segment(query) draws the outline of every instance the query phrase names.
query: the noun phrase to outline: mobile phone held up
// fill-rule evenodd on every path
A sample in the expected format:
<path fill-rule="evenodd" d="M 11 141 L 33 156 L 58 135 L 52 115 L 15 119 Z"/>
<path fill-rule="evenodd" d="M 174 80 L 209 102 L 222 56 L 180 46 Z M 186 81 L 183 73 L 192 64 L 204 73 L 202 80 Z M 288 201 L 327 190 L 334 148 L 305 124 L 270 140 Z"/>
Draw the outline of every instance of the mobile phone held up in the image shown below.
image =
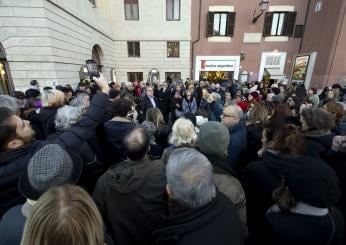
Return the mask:
<path fill-rule="evenodd" d="M 93 77 L 98 77 L 96 78 L 100 77 L 100 75 L 98 71 L 96 61 L 92 59 L 88 60 L 86 60 L 86 65 L 91 82 L 93 79 Z"/>

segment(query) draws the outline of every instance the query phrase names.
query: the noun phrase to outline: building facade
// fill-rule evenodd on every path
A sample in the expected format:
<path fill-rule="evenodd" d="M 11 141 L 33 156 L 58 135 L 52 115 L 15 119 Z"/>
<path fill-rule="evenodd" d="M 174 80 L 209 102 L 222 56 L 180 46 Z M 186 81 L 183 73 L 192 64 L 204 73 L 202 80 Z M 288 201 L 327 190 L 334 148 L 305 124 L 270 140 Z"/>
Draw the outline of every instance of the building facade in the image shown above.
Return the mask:
<path fill-rule="evenodd" d="M 267 1 L 244 0 L 240 1 L 232 0 L 211 0 L 205 1 L 199 0 L 193 2 L 192 25 L 199 28 L 192 28 L 192 57 L 191 61 L 192 73 L 195 80 L 203 78 L 212 79 L 239 79 L 243 81 L 251 81 L 262 80 L 265 75 L 275 79 L 287 79 L 291 73 L 292 65 L 295 56 L 298 52 L 302 39 L 298 32 L 299 26 L 304 24 L 306 13 L 307 5 L 306 1 L 294 0 L 272 0 L 268 3 L 258 4 Z"/>
<path fill-rule="evenodd" d="M 304 36 L 301 48 L 299 52 L 300 54 L 316 52 L 317 55 L 312 77 L 312 86 L 316 86 L 320 88 L 337 83 L 346 86 L 346 15 L 346 1 L 334 0 L 311 0 L 307 15 Z"/>
<path fill-rule="evenodd" d="M 1 87 L 3 94 L 15 90 L 25 90 L 29 85 L 29 81 L 33 79 L 39 80 L 42 86 L 52 86 L 57 84 L 74 83 L 80 81 L 80 69 L 87 59 L 96 58 L 100 69 L 110 80 L 110 71 L 115 66 L 114 36 L 110 21 L 105 18 L 106 8 L 95 8 L 93 1 L 77 0 L 72 1 L 66 0 L 23 0 L 19 1 L 7 0 L 2 0 L 0 7 L 0 37 Z M 111 0 L 102 0 L 105 5 Z"/>
<path fill-rule="evenodd" d="M 346 1 L 333 0 L 201 0 L 21 0 L 0 0 L 0 93 L 9 93 L 15 90 L 25 90 L 33 78 L 39 80 L 43 86 L 51 86 L 59 84 L 75 84 L 82 78 L 88 76 L 82 71 L 86 60 L 92 58 L 97 60 L 98 67 L 108 80 L 116 80 L 121 82 L 138 80 L 157 82 L 158 80 L 191 78 L 195 80 L 206 78 L 210 80 L 227 79 L 239 79 L 243 81 L 253 81 L 272 78 L 280 80 L 302 81 L 308 86 L 323 87 L 337 82 L 346 85 L 346 46 Z"/>
<path fill-rule="evenodd" d="M 169 75 L 173 78 L 180 78 L 184 79 L 189 77 L 190 69 L 190 52 L 191 30 L 191 0 L 140 0 L 126 0 L 122 1 L 114 1 L 114 18 L 112 24 L 115 35 L 115 49 L 117 81 L 129 81 L 140 80 L 146 81 L 165 80 Z"/>

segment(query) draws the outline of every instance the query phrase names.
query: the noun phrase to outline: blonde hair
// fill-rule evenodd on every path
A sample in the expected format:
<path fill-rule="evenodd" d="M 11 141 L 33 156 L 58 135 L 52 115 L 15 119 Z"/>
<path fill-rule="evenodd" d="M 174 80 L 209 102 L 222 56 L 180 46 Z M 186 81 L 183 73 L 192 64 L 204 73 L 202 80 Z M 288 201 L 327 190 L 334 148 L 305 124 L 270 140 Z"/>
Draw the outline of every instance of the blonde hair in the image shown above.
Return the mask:
<path fill-rule="evenodd" d="M 147 110 L 146 115 L 146 120 L 155 124 L 156 128 L 161 128 L 161 127 L 166 125 L 164 118 L 161 112 L 158 108 L 151 108 Z"/>
<path fill-rule="evenodd" d="M 86 191 L 79 187 L 71 185 L 65 185 L 58 187 L 53 187 L 40 197 L 33 209 L 31 214 L 26 222 L 22 239 L 21 245 L 59 245 L 63 244 L 76 245 L 104 245 L 104 241 L 103 224 L 101 216 L 95 204 Z"/>
<path fill-rule="evenodd" d="M 261 127 L 266 127 L 269 123 L 269 113 L 267 107 L 262 103 L 255 103 L 253 108 L 249 111 L 249 123 L 259 123 Z"/>
<path fill-rule="evenodd" d="M 174 145 L 178 147 L 181 146 L 194 146 L 197 141 L 197 135 L 195 131 L 193 123 L 189 120 L 184 118 L 178 118 L 180 119 L 176 120 L 172 128 L 172 132 L 170 136 L 169 142 Z"/>
<path fill-rule="evenodd" d="M 41 102 L 42 100 L 42 105 L 43 107 L 54 106 L 60 106 L 64 104 L 64 101 L 65 97 L 64 93 L 58 90 L 49 89 L 51 90 L 46 90 L 42 91 Z"/>

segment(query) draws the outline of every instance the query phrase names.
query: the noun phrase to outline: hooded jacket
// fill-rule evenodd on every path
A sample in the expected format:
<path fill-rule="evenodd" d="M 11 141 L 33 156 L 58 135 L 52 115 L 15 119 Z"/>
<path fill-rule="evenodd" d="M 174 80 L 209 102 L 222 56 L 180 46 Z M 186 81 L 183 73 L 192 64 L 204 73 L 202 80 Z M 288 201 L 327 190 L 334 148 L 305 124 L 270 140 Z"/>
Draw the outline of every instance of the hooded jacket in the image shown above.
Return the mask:
<path fill-rule="evenodd" d="M 17 186 L 19 178 L 22 172 L 27 166 L 32 156 L 43 146 L 49 144 L 59 144 L 65 149 L 71 151 L 78 152 L 81 144 L 94 134 L 95 129 L 100 121 L 104 118 L 106 106 L 104 105 L 109 103 L 107 94 L 102 93 L 101 94 L 95 95 L 87 111 L 76 125 L 59 135 L 59 137 L 52 141 L 44 141 L 36 140 L 31 143 L 20 147 L 16 149 L 0 153 L 0 218 L 3 214 L 3 213 L 11 207 L 24 202 L 24 198 L 20 194 Z"/>
<path fill-rule="evenodd" d="M 332 145 L 333 137 L 334 139 L 335 134 L 331 132 L 321 132 L 317 130 L 318 131 L 309 131 L 305 132 L 305 136 L 307 143 L 307 155 L 314 157 L 318 157 L 324 159 L 325 159 L 326 155 L 330 149 Z"/>
<path fill-rule="evenodd" d="M 264 228 L 265 223 L 264 218 L 267 211 L 274 203 L 272 196 L 273 191 L 280 186 L 286 169 L 291 164 L 299 165 L 308 162 L 312 162 L 315 164 L 326 164 L 325 162 L 317 158 L 307 156 L 285 157 L 278 153 L 277 153 L 267 151 L 262 155 L 262 161 L 251 162 L 245 170 L 242 177 L 242 182 L 245 192 L 247 200 L 247 204 L 248 226 L 250 235 L 254 242 L 265 241 L 266 237 L 263 237 L 265 233 Z"/>
<path fill-rule="evenodd" d="M 153 230 L 157 229 L 162 221 L 161 216 L 166 213 L 166 206 L 164 196 L 166 183 L 164 166 L 161 161 L 152 161 L 146 159 L 139 161 L 125 161 L 114 166 L 105 173 L 98 181 L 93 193 L 93 197 L 102 215 L 108 231 L 112 237 L 116 244 L 124 244 L 129 245 L 134 244 L 153 244 L 154 242 L 152 235 Z"/>
<path fill-rule="evenodd" d="M 158 244 L 177 245 L 190 245 L 194 244 L 205 245 L 227 245 L 225 244 L 239 245 L 243 244 L 243 232 L 238 214 L 235 208 L 230 200 L 218 191 L 216 197 L 209 203 L 205 206 L 200 208 L 189 208 L 182 205 L 174 200 L 169 200 L 169 215 L 165 218 L 165 222 L 164 226 L 153 233 Z"/>

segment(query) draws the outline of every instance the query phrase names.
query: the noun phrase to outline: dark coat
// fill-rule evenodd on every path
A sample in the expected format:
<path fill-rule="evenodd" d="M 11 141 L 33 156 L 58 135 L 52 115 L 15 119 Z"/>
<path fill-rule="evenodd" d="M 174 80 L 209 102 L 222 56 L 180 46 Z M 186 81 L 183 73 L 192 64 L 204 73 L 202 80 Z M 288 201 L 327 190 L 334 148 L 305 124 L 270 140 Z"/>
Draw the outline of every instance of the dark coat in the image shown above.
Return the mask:
<path fill-rule="evenodd" d="M 7 245 L 18 245 L 20 244 L 23 233 L 26 220 L 26 218 L 22 213 L 21 208 L 22 210 L 23 205 L 18 205 L 8 210 L 4 216 L 2 218 L 0 224 L 0 238 L 1 236 L 0 244 Z"/>
<path fill-rule="evenodd" d="M 157 97 L 159 101 L 159 108 L 165 119 L 165 122 L 168 123 L 170 108 L 170 103 L 171 99 L 170 94 L 170 92 L 167 88 L 164 92 L 162 88 L 161 90 L 157 91 Z"/>
<path fill-rule="evenodd" d="M 307 149 L 306 155 L 308 155 L 314 157 L 325 159 L 327 154 L 331 148 L 333 139 L 335 135 L 335 134 L 330 132 L 329 134 L 320 134 L 312 132 L 306 132 L 305 134 Z"/>
<path fill-rule="evenodd" d="M 233 169 L 237 169 L 238 165 L 238 164 L 242 158 L 246 150 L 247 144 L 247 131 L 244 122 L 241 120 L 235 125 L 231 128 L 228 128 L 230 136 L 230 141 L 228 147 L 228 156 L 229 162 Z"/>
<path fill-rule="evenodd" d="M 161 221 L 161 216 L 166 213 L 166 206 L 164 196 L 166 183 L 164 166 L 161 161 L 142 160 L 137 162 L 131 161 L 126 161 L 119 164 L 108 170 L 99 180 L 94 191 L 93 197 L 102 215 L 108 231 L 112 237 L 116 244 L 124 244 L 128 245 L 135 244 L 153 244 L 154 242 L 152 235 L 152 231 L 158 228 Z"/>
<path fill-rule="evenodd" d="M 136 124 L 132 122 L 128 121 L 130 122 L 116 121 L 110 120 L 105 123 L 104 126 L 105 131 L 107 139 L 109 143 L 107 146 L 105 146 L 107 150 L 106 150 L 105 154 L 107 155 L 107 161 L 110 161 L 110 164 L 112 164 L 120 162 L 125 160 L 126 159 L 126 155 L 124 151 L 123 142 L 123 140 L 128 132 L 135 128 Z"/>
<path fill-rule="evenodd" d="M 217 196 L 207 205 L 201 208 L 195 208 L 193 209 L 185 207 L 172 199 L 169 203 L 169 216 L 166 218 L 164 226 L 154 232 L 158 244 L 177 245 L 190 245 L 194 244 L 205 245 L 231 245 L 239 245 L 243 244 L 243 232 L 238 214 L 236 209 L 232 203 L 224 194 L 217 192 Z"/>
<path fill-rule="evenodd" d="M 93 98 L 87 112 L 82 117 L 78 123 L 63 133 L 56 139 L 52 141 L 41 141 L 37 140 L 33 142 L 13 150 L 0 153 L 0 218 L 3 214 L 3 213 L 11 207 L 24 202 L 24 198 L 20 194 L 17 187 L 19 178 L 24 168 L 26 168 L 28 163 L 31 158 L 39 149 L 48 144 L 59 144 L 66 150 L 78 152 L 80 145 L 93 135 L 98 123 L 104 118 L 106 106 L 109 102 L 108 97 L 105 93 L 101 93 Z"/>
<path fill-rule="evenodd" d="M 292 244 L 299 245 L 323 245 L 327 244 L 334 245 L 340 245 L 344 244 L 344 225 L 343 216 L 340 210 L 333 208 L 331 212 L 324 216 L 315 216 L 290 213 L 271 213 L 266 216 L 266 222 L 268 226 L 268 232 L 266 233 L 267 243 L 265 244 L 292 245 Z"/>
<path fill-rule="evenodd" d="M 258 152 L 262 147 L 262 143 L 261 138 L 262 140 L 262 133 L 263 129 L 258 125 L 260 124 L 251 124 L 246 126 L 247 134 L 247 147 L 243 158 L 239 165 L 238 164 L 240 172 L 241 171 L 251 162 L 258 160 L 259 158 L 257 154 Z"/>
<path fill-rule="evenodd" d="M 274 203 L 272 197 L 273 191 L 281 185 L 283 175 L 285 170 L 290 164 L 294 164 L 298 165 L 307 162 L 313 162 L 316 164 L 326 164 L 325 162 L 317 158 L 313 158 L 308 156 L 292 157 L 286 157 L 266 151 L 263 153 L 262 160 L 250 163 L 244 172 L 241 181 L 246 194 L 247 204 L 248 226 L 251 239 L 255 242 L 257 241 L 265 240 L 265 232 L 263 229 L 265 223 L 264 218 L 267 211 Z"/>
<path fill-rule="evenodd" d="M 142 102 L 141 107 L 144 115 L 146 115 L 146 112 L 149 108 L 153 108 L 154 107 L 150 100 L 148 96 L 145 95 L 143 98 L 143 101 L 142 99 L 141 104 Z M 155 97 L 153 97 L 157 108 L 159 108 L 159 102 L 157 98 Z"/>
<path fill-rule="evenodd" d="M 55 125 L 55 117 L 57 113 L 57 110 L 61 107 L 44 107 L 42 108 L 41 108 L 39 113 L 37 114 L 38 113 L 33 114 L 36 116 L 37 120 L 38 121 L 34 120 L 33 123 L 36 123 L 37 121 L 40 123 L 39 127 L 42 128 L 44 135 L 45 138 L 49 137 L 47 136 L 56 132 Z"/>

